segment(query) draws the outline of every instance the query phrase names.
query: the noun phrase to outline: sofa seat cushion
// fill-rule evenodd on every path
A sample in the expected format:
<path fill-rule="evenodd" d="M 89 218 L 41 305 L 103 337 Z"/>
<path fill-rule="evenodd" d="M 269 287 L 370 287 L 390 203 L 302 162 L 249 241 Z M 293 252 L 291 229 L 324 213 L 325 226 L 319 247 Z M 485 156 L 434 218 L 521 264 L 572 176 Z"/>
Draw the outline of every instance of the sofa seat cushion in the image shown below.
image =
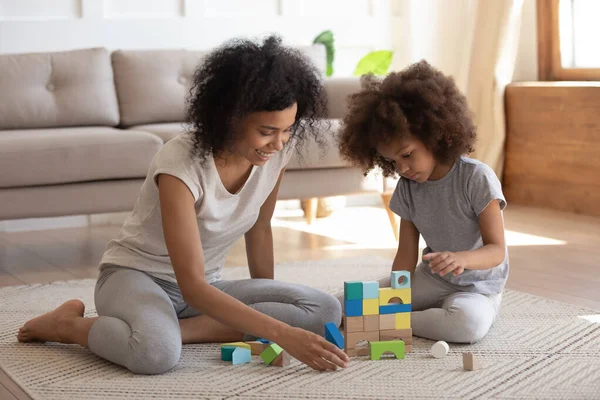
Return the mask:
<path fill-rule="evenodd" d="M 145 177 L 152 158 L 164 143 L 159 137 L 147 132 L 100 127 L 78 127 L 76 128 L 60 128 L 37 130 L 14 130 L 0 131 L 0 188 L 34 186 L 103 180 Z"/>
<path fill-rule="evenodd" d="M 293 155 L 286 169 L 288 170 L 334 168 L 343 168 L 351 166 L 348 162 L 344 161 L 340 156 L 338 145 L 336 138 L 340 127 L 340 120 L 336 119 L 331 119 L 316 125 L 316 129 L 320 130 L 319 136 L 324 139 L 325 147 L 321 148 L 313 139 L 309 137 L 305 140 L 302 153 Z"/>
<path fill-rule="evenodd" d="M 173 138 L 178 135 L 185 131 L 185 125 L 182 123 L 176 122 L 178 123 L 160 123 L 154 124 L 140 125 L 134 126 L 130 128 L 132 130 L 149 132 L 158 136 L 166 143 Z"/>

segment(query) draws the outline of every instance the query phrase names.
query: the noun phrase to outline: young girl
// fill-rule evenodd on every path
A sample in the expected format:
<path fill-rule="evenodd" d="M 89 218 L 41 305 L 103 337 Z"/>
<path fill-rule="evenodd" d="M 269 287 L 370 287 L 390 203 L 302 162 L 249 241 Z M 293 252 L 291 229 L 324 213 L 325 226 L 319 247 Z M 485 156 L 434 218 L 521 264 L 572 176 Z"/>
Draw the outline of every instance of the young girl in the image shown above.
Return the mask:
<path fill-rule="evenodd" d="M 462 156 L 472 151 L 476 133 L 465 98 L 459 91 L 453 80 L 432 67 L 423 60 L 398 73 L 391 73 L 381 83 L 370 76 L 363 77 L 363 90 L 350 98 L 350 109 L 344 120 L 340 140 L 342 156 L 369 171 L 378 166 L 385 176 L 401 175 L 390 202 L 390 209 L 401 217 L 399 246 L 391 270 L 407 270 L 412 272 L 412 327 L 414 335 L 436 340 L 467 343 L 476 342 L 485 336 L 498 314 L 502 291 L 508 275 L 508 255 L 505 243 L 502 211 L 506 205 L 500 183 L 492 169 L 479 161 Z M 419 235 L 423 236 L 427 246 L 423 252 L 422 261 L 417 267 Z M 389 276 L 381 285 L 390 286 Z"/>
<path fill-rule="evenodd" d="M 100 272 L 95 291 L 95 303 L 99 317 L 85 318 L 82 301 L 71 300 L 53 311 L 26 323 L 19 331 L 18 339 L 23 342 L 34 340 L 81 344 L 100 356 L 139 374 L 160 374 L 174 367 L 180 358 L 182 343 L 224 342 L 266 338 L 279 344 L 292 356 L 318 370 L 345 368 L 348 359 L 344 353 L 322 337 L 325 322 L 341 323 L 341 307 L 334 297 L 313 288 L 274 281 L 274 262 L 271 220 L 284 168 L 309 131 L 314 134 L 313 124 L 325 107 L 320 74 L 299 52 L 282 46 L 279 37 L 269 37 L 261 43 L 244 40 L 233 41 L 213 51 L 196 70 L 188 99 L 187 121 L 192 129 L 166 143 L 153 160 L 134 209 L 117 238 L 109 242 L 100 264 Z M 251 280 L 221 281 L 221 272 L 228 249 L 241 235 L 245 237 Z"/>

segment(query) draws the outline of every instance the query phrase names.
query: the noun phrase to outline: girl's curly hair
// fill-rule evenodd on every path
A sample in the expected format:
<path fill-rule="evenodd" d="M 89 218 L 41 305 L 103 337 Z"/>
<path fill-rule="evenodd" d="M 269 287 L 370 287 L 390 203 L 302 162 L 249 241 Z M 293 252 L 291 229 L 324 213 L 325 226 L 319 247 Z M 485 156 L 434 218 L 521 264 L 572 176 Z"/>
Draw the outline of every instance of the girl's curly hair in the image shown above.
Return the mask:
<path fill-rule="evenodd" d="M 207 55 L 195 71 L 190 89 L 186 99 L 188 131 L 193 133 L 194 147 L 193 154 L 204 161 L 207 156 L 217 154 L 230 148 L 234 142 L 236 125 L 242 117 L 252 112 L 285 110 L 296 102 L 298 107 L 295 121 L 291 134 L 297 149 L 300 150 L 307 132 L 314 136 L 319 144 L 318 129 L 313 129 L 317 118 L 324 116 L 326 111 L 326 99 L 322 84 L 321 72 L 298 50 L 283 46 L 280 37 L 272 35 L 259 42 L 246 39 L 234 39 L 225 43 Z"/>
<path fill-rule="evenodd" d="M 390 73 L 382 82 L 378 80 L 371 74 L 361 77 L 362 90 L 348 97 L 349 110 L 343 120 L 339 140 L 342 157 L 365 170 L 365 174 L 378 166 L 385 177 L 397 175 L 395 166 L 376 152 L 377 145 L 412 136 L 422 141 L 440 163 L 452 163 L 462 155 L 472 152 L 476 136 L 476 131 L 466 98 L 459 90 L 452 77 L 445 75 L 423 60 L 408 67 L 402 71 Z"/>

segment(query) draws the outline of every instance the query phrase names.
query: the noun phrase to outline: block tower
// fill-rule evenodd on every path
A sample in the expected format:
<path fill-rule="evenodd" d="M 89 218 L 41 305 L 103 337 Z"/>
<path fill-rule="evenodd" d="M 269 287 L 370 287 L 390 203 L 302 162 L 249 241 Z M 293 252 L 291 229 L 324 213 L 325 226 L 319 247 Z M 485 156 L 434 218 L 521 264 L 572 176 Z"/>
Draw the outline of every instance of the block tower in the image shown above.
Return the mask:
<path fill-rule="evenodd" d="M 363 341 L 372 342 L 376 341 L 401 340 L 405 341 L 405 352 L 412 352 L 412 332 L 410 320 L 411 304 L 410 271 L 391 271 L 391 288 L 379 288 L 379 283 L 374 281 L 363 282 L 359 281 L 352 281 L 344 282 L 344 349 L 349 356 L 369 356 L 369 345 L 357 347 L 357 343 Z"/>

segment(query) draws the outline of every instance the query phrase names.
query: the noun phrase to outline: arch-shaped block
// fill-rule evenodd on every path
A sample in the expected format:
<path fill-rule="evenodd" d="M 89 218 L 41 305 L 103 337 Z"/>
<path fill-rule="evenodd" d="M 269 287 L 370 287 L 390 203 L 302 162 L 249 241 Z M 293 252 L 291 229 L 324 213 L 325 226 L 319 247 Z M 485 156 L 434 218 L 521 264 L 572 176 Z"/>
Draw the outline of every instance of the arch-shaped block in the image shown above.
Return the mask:
<path fill-rule="evenodd" d="M 405 289 L 383 288 L 379 288 L 379 305 L 384 306 L 389 304 L 390 300 L 397 298 L 401 301 L 402 304 L 411 304 L 411 288 Z"/>
<path fill-rule="evenodd" d="M 392 341 L 383 341 L 369 342 L 370 354 L 370 360 L 380 360 L 382 354 L 386 352 L 390 352 L 394 354 L 397 359 L 405 359 L 405 345 L 404 341 L 400 340 L 394 340 Z"/>

